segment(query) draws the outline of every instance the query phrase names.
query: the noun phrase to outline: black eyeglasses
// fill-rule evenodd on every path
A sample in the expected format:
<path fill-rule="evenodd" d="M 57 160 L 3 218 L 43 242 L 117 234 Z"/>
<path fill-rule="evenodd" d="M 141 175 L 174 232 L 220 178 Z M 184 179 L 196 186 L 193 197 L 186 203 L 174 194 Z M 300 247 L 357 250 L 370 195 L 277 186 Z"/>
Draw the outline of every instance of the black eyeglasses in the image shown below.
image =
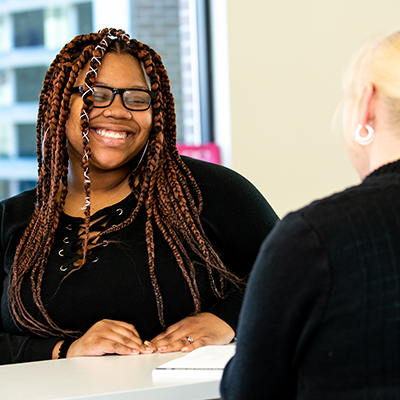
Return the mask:
<path fill-rule="evenodd" d="M 125 108 L 132 111 L 144 111 L 149 109 L 152 101 L 155 97 L 155 93 L 144 89 L 117 89 L 105 86 L 98 85 L 93 87 L 94 101 L 94 107 L 99 108 L 105 108 L 111 105 L 117 93 L 121 96 L 122 103 Z M 72 88 L 72 93 L 84 93 L 84 85 Z"/>

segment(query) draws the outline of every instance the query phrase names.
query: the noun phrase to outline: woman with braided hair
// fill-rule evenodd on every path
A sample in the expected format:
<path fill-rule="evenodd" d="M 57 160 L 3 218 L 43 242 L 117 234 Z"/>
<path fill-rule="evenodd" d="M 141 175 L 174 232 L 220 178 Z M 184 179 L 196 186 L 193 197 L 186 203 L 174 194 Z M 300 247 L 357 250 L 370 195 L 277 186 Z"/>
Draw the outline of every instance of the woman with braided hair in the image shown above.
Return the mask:
<path fill-rule="evenodd" d="M 224 167 L 180 156 L 177 151 L 174 103 L 167 73 L 158 54 L 120 30 L 105 29 L 97 33 L 77 36 L 59 52 L 46 74 L 40 96 L 37 126 L 38 177 L 37 188 L 0 202 L 0 280 L 2 284 L 0 331 L 0 364 L 67 357 L 110 354 L 132 354 L 191 350 L 204 345 L 230 343 L 234 336 L 246 280 L 260 245 L 277 220 L 277 216 L 263 197 L 246 179 Z"/>

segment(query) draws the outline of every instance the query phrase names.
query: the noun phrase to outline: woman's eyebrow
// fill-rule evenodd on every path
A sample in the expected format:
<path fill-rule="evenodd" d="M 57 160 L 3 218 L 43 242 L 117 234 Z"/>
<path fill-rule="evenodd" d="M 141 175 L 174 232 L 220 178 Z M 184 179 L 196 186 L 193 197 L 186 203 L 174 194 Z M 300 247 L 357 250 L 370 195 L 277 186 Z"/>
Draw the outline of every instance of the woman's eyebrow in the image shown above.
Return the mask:
<path fill-rule="evenodd" d="M 148 87 L 145 85 L 140 84 L 136 85 L 132 85 L 127 88 L 131 89 L 143 89 L 148 90 Z M 111 87 L 113 86 L 108 86 L 110 85 L 106 83 L 101 81 L 96 81 L 95 85 L 99 85 L 104 86 Z"/>

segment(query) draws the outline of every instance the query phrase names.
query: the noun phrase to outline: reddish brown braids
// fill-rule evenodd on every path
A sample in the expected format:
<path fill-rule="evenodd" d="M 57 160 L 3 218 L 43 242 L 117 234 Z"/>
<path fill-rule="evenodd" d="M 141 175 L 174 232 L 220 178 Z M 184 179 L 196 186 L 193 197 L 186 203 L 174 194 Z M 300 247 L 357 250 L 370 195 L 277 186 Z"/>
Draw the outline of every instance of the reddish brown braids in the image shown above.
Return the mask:
<path fill-rule="evenodd" d="M 223 298 L 226 294 L 226 280 L 237 283 L 238 279 L 227 270 L 204 233 L 200 219 L 203 202 L 199 187 L 188 169 L 179 156 L 176 147 L 176 128 L 174 102 L 167 73 L 158 54 L 147 46 L 127 36 L 123 30 L 105 29 L 97 33 L 78 36 L 65 46 L 56 57 L 46 74 L 40 96 L 37 126 L 38 179 L 37 198 L 34 212 L 17 248 L 11 274 L 9 293 L 9 303 L 12 315 L 20 325 L 40 336 L 73 336 L 78 333 L 59 328 L 48 315 L 41 296 L 42 279 L 62 211 L 64 206 L 68 188 L 68 158 L 65 127 L 68 118 L 71 93 L 79 72 L 90 62 L 90 67 L 85 79 L 86 89 L 92 87 L 103 55 L 107 52 L 130 54 L 142 62 L 151 83 L 151 89 L 156 95 L 153 105 L 153 127 L 150 133 L 148 148 L 142 163 L 131 177 L 131 187 L 138 200 L 136 208 L 127 220 L 100 233 L 104 235 L 121 229 L 134 221 L 140 209 L 145 209 L 147 216 L 145 228 L 148 256 L 149 272 L 157 303 L 160 323 L 165 327 L 162 298 L 155 271 L 155 260 L 153 228 L 157 226 L 171 249 L 192 294 L 196 313 L 200 311 L 200 297 L 196 282 L 194 265 L 188 254 L 190 250 L 199 257 L 207 269 L 210 283 L 217 297 Z M 87 137 L 88 123 L 87 117 L 93 107 L 90 95 L 84 95 L 81 121 L 84 147 L 82 158 L 83 178 L 85 187 L 87 206 L 85 210 L 85 239 L 82 244 L 83 257 L 85 261 L 88 244 L 90 215 L 90 173 L 89 169 L 90 147 Z M 26 310 L 21 298 L 21 286 L 24 278 L 29 278 L 34 301 L 46 322 L 40 322 Z M 140 184 L 133 185 L 135 178 Z"/>

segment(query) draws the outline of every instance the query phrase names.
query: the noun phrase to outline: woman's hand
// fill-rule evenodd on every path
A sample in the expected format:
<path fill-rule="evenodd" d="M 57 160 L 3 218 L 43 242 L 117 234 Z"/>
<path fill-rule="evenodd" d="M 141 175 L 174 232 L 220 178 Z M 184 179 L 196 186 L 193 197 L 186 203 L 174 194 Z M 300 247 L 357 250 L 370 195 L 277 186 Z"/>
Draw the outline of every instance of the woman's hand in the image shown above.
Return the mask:
<path fill-rule="evenodd" d="M 94 324 L 83 336 L 72 343 L 67 352 L 67 358 L 83 356 L 99 356 L 109 354 L 129 355 L 149 352 L 145 348 L 141 339 L 137 331 L 133 325 L 121 321 L 109 320 L 105 319 Z M 61 342 L 58 342 L 53 351 L 53 359 L 56 350 L 60 348 Z"/>
<path fill-rule="evenodd" d="M 162 333 L 157 336 L 151 341 L 151 345 L 157 350 L 162 353 L 178 351 L 189 352 L 197 348 L 208 345 L 218 345 L 230 343 L 236 334 L 229 325 L 218 317 L 208 312 L 204 312 L 196 315 L 187 317 L 169 327 Z"/>

